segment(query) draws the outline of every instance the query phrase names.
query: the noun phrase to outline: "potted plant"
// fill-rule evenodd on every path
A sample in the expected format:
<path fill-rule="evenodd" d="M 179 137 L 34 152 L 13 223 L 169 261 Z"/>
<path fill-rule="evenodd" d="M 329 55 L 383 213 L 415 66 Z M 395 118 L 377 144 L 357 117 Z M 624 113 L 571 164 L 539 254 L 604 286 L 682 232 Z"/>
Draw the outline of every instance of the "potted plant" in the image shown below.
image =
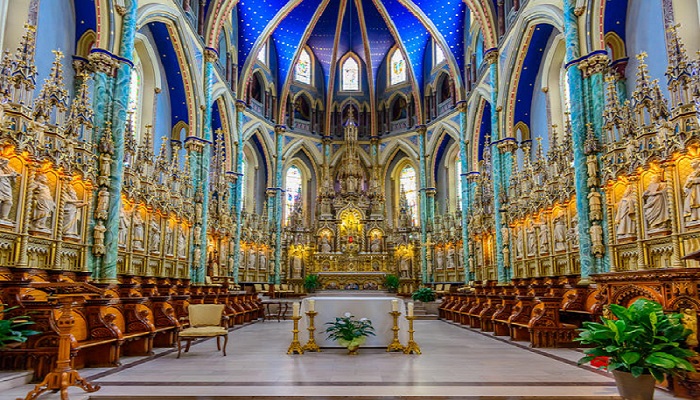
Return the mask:
<path fill-rule="evenodd" d="M 399 278 L 397 275 L 389 274 L 385 276 L 384 281 L 384 286 L 388 291 L 393 293 L 397 292 L 399 285 Z"/>
<path fill-rule="evenodd" d="M 0 313 L 3 319 L 0 319 L 0 349 L 19 345 L 22 343 L 26 342 L 29 336 L 40 333 L 40 332 L 25 328 L 28 326 L 34 324 L 27 315 L 18 315 L 5 319 L 5 315 L 11 311 L 19 307 L 16 306 L 1 310 Z"/>
<path fill-rule="evenodd" d="M 613 372 L 620 393 L 624 398 L 645 399 L 653 399 L 654 381 L 664 381 L 666 374 L 677 374 L 681 371 L 696 371 L 686 358 L 696 353 L 683 347 L 685 338 L 692 332 L 683 326 L 680 314 L 665 314 L 660 303 L 640 298 L 627 308 L 619 305 L 612 304 L 608 307 L 616 319 L 601 317 L 602 323 L 584 322 L 577 341 L 594 347 L 585 349 L 586 356 L 579 360 L 579 365 L 590 361 L 593 366 L 601 367 Z"/>
<path fill-rule="evenodd" d="M 427 314 L 438 315 L 438 304 L 435 302 L 436 298 L 436 293 L 432 288 L 428 287 L 422 287 L 413 292 L 412 297 L 413 300 L 422 304 L 425 309 Z"/>
<path fill-rule="evenodd" d="M 336 340 L 342 346 L 346 347 L 351 355 L 357 355 L 357 351 L 360 345 L 364 343 L 369 335 L 375 336 L 374 329 L 370 320 L 366 318 L 362 318 L 358 320 L 353 319 L 355 318 L 351 313 L 347 312 L 343 317 L 336 317 L 335 322 L 327 322 L 326 325 L 329 325 L 325 331 L 328 335 L 327 339 Z"/>
<path fill-rule="evenodd" d="M 321 286 L 320 280 L 318 275 L 316 274 L 310 274 L 305 276 L 304 281 L 304 286 L 307 293 L 312 293 Z"/>

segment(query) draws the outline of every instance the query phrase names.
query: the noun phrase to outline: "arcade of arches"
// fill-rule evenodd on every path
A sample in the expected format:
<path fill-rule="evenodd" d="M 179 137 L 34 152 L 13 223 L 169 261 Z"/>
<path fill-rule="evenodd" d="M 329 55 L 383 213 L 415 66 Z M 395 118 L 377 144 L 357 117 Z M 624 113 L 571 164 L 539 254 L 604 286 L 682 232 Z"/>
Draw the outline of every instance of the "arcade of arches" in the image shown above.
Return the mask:
<path fill-rule="evenodd" d="M 398 276 L 398 294 L 407 295 L 426 284 L 443 291 L 443 316 L 457 315 L 461 296 L 481 296 L 480 308 L 470 311 L 490 321 L 470 328 L 498 332 L 497 313 L 506 322 L 519 311 L 525 324 L 555 326 L 553 337 L 529 338 L 533 346 L 550 347 L 570 342 L 582 320 L 597 318 L 609 303 L 626 304 L 642 296 L 661 302 L 668 311 L 700 311 L 700 264 L 693 258 L 700 241 L 700 0 L 683 0 L 0 0 L 0 43 L 5 51 L 0 62 L 0 278 L 4 303 L 24 306 L 27 301 L 45 301 L 53 292 L 22 284 L 60 282 L 86 287 L 112 298 L 153 298 L 131 311 L 136 317 L 173 326 L 188 300 L 230 288 L 274 296 L 277 289 L 298 297 L 305 295 L 305 279 L 315 274 L 323 291 L 384 291 L 386 275 Z M 111 304 L 92 311 L 102 323 L 106 314 L 129 331 L 128 306 Z M 97 338 L 88 305 L 77 344 Z M 104 363 L 83 355 L 78 364 L 117 365 L 114 355 Z M 678 392 L 700 394 L 700 377 Z M 257 301 L 242 295 L 240 309 L 249 313 Z M 516 295 L 533 298 L 533 314 L 517 299 Z M 546 295 L 559 300 L 554 305 L 538 299 Z M 33 365 L 12 355 L 15 365 Z"/>

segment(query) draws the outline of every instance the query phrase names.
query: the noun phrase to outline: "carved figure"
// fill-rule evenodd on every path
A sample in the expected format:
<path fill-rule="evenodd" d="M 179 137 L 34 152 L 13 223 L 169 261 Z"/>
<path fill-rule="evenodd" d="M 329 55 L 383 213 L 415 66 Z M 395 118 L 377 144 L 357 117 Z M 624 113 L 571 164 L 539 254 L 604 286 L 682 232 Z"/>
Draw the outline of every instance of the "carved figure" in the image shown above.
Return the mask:
<path fill-rule="evenodd" d="M 327 253 L 331 252 L 331 246 L 330 244 L 327 236 L 323 236 L 322 238 L 321 245 L 321 252 L 323 253 Z"/>
<path fill-rule="evenodd" d="M 99 167 L 101 182 L 101 184 L 107 184 L 109 178 L 111 174 L 111 164 L 112 160 L 111 156 L 107 153 L 102 153 L 99 158 L 100 164 L 99 162 Z"/>
<path fill-rule="evenodd" d="M 698 329 L 697 314 L 695 310 L 688 308 L 683 310 L 682 321 L 683 326 L 687 329 L 691 331 L 691 333 L 686 339 L 686 343 L 689 347 L 693 348 L 699 344 L 698 337 Z"/>
<path fill-rule="evenodd" d="M 251 248 L 248 253 L 248 264 L 247 262 L 248 269 L 252 270 L 256 268 L 256 252 L 254 248 Z"/>
<path fill-rule="evenodd" d="M 376 236 L 372 239 L 370 249 L 371 252 L 380 252 L 381 250 L 381 244 L 380 240 L 378 236 Z"/>
<path fill-rule="evenodd" d="M 666 223 L 671 220 L 667 204 L 666 184 L 660 181 L 658 175 L 653 175 L 647 189 L 643 194 L 644 202 L 644 216 L 647 222 L 649 229 L 657 229 L 665 227 Z"/>
<path fill-rule="evenodd" d="M 405 278 L 409 277 L 410 264 L 410 260 L 408 256 L 406 255 L 405 255 L 401 258 L 400 263 L 400 273 L 401 277 L 405 277 Z"/>
<path fill-rule="evenodd" d="M 195 268 L 198 268 L 200 266 L 201 260 L 201 248 L 198 246 L 196 246 L 194 250 L 193 257 L 193 264 Z"/>
<path fill-rule="evenodd" d="M 93 229 L 93 255 L 100 256 L 105 254 L 105 246 L 104 241 L 106 228 L 100 219 L 97 224 Z"/>
<path fill-rule="evenodd" d="M 602 220 L 602 205 L 601 194 L 597 190 L 593 189 L 588 195 L 589 206 L 590 212 L 590 216 L 591 220 Z"/>
<path fill-rule="evenodd" d="M 554 218 L 554 248 L 555 252 L 562 251 L 566 251 L 566 236 L 567 232 L 566 221 L 566 215 L 563 211 Z"/>
<path fill-rule="evenodd" d="M 150 251 L 153 253 L 160 253 L 161 235 L 161 229 L 160 225 L 156 219 L 151 219 L 149 223 L 149 231 L 150 229 L 149 238 Z"/>
<path fill-rule="evenodd" d="M 183 258 L 186 256 L 186 239 L 184 229 L 181 227 L 178 232 L 177 245 L 177 247 L 178 257 Z"/>
<path fill-rule="evenodd" d="M 73 185 L 67 182 L 63 201 L 64 205 L 63 234 L 67 236 L 78 236 L 78 209 L 84 207 L 86 203 L 78 199 L 76 191 Z"/>
<path fill-rule="evenodd" d="M 455 267 L 455 248 L 451 246 L 450 246 L 447 251 L 447 256 L 446 254 L 447 262 L 447 268 L 450 269 L 454 269 Z"/>
<path fill-rule="evenodd" d="M 535 228 L 534 224 L 531 220 L 526 228 L 527 250 L 527 255 L 534 255 L 536 252 L 537 244 L 536 246 Z"/>
<path fill-rule="evenodd" d="M 46 174 L 41 174 L 36 177 L 32 187 L 35 199 L 31 223 L 31 228 L 35 230 L 46 231 L 48 230 L 47 224 L 56 208 L 56 204 L 52 195 L 51 190 L 48 184 L 48 180 Z"/>
<path fill-rule="evenodd" d="M 266 271 L 267 269 L 267 258 L 265 252 L 262 250 L 260 250 L 258 254 L 259 262 L 259 269 L 263 271 Z"/>
<path fill-rule="evenodd" d="M 137 209 L 133 214 L 132 229 L 132 244 L 134 249 L 143 250 L 144 232 L 144 222 L 140 213 Z"/>
<path fill-rule="evenodd" d="M 572 216 L 571 225 L 567 233 L 567 240 L 574 246 L 578 246 L 579 241 L 578 228 L 578 220 L 577 215 Z"/>
<path fill-rule="evenodd" d="M 690 164 L 693 170 L 687 177 L 684 184 L 683 189 L 685 195 L 684 204 L 684 215 L 687 221 L 696 221 L 700 220 L 700 159 L 692 160 Z M 0 189 L 0 194 L 3 192 Z"/>
<path fill-rule="evenodd" d="M 597 255 L 601 255 L 604 253 L 603 236 L 603 231 L 601 225 L 597 224 L 593 224 L 590 228 L 589 232 L 591 237 L 592 249 L 593 253 Z"/>
<path fill-rule="evenodd" d="M 634 202 L 635 198 L 634 188 L 633 185 L 628 185 L 618 205 L 615 220 L 616 225 L 617 223 L 616 234 L 619 237 L 636 234 L 636 230 L 634 222 L 635 208 Z"/>
<path fill-rule="evenodd" d="M 588 187 L 593 187 L 597 185 L 598 165 L 597 157 L 593 154 L 587 156 L 587 165 L 588 179 L 587 183 Z"/>
<path fill-rule="evenodd" d="M 120 246 L 124 246 L 126 242 L 128 231 L 129 224 L 128 217 L 123 207 L 120 211 L 119 221 L 118 242 Z"/>
<path fill-rule="evenodd" d="M 165 239 L 165 254 L 169 255 L 173 254 L 173 243 L 174 245 L 173 234 L 174 234 L 173 229 L 170 224 L 166 222 Z"/>
<path fill-rule="evenodd" d="M 8 221 L 9 216 L 13 203 L 13 190 L 12 186 L 14 181 L 19 175 L 16 171 L 9 166 L 9 159 L 0 156 L 0 220 L 4 221 Z"/>
<path fill-rule="evenodd" d="M 502 240 L 504 244 L 505 245 L 509 244 L 510 234 L 509 228 L 505 225 L 504 224 L 501 228 L 501 234 Z"/>
<path fill-rule="evenodd" d="M 295 253 L 292 258 L 292 265 L 293 277 L 296 278 L 301 278 L 302 268 L 302 258 L 300 254 L 296 253 Z"/>
<path fill-rule="evenodd" d="M 444 253 L 442 248 L 438 248 L 435 255 L 436 261 L 436 269 L 440 270 L 443 269 L 444 260 L 443 257 Z"/>
<path fill-rule="evenodd" d="M 109 198 L 109 191 L 104 187 L 99 190 L 97 198 L 97 203 L 95 211 L 95 219 L 101 219 L 106 220 L 108 216 Z"/>
<path fill-rule="evenodd" d="M 539 232 L 539 249 L 541 254 L 545 254 L 549 252 L 549 229 L 546 221 L 539 224 L 540 229 Z"/>
<path fill-rule="evenodd" d="M 523 252 L 524 238 L 524 232 L 523 228 L 519 228 L 518 230 L 517 228 L 516 241 L 516 257 L 522 257 Z"/>

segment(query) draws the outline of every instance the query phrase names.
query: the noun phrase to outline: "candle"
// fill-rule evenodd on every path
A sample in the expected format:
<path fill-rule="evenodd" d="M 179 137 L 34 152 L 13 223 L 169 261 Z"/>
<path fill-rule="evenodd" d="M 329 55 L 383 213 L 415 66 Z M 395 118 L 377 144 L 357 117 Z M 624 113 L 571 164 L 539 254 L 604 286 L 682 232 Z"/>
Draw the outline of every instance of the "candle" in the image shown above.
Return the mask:
<path fill-rule="evenodd" d="M 315 310 L 315 300 L 311 299 L 309 300 L 308 301 L 308 311 L 310 312 L 314 312 Z"/>
<path fill-rule="evenodd" d="M 293 305 L 293 317 L 297 317 L 299 316 L 300 308 L 300 303 L 296 302 L 294 302 Z"/>
<path fill-rule="evenodd" d="M 393 312 L 397 312 L 398 310 L 398 299 L 393 299 L 392 301 L 391 299 L 392 306 L 392 310 Z"/>
<path fill-rule="evenodd" d="M 408 311 L 407 316 L 412 317 L 414 316 L 414 304 L 413 302 L 409 302 L 408 305 Z"/>

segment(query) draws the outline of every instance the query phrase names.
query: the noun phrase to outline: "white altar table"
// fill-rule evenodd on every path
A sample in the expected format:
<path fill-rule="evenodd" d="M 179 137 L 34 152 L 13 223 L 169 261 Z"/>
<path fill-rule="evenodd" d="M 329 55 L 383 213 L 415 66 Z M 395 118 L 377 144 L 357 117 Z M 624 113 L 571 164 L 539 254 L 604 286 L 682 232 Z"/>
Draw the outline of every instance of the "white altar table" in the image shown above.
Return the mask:
<path fill-rule="evenodd" d="M 351 297 L 310 297 L 303 299 L 301 307 L 301 314 L 302 318 L 299 323 L 300 339 L 303 346 L 308 340 L 308 332 L 307 328 L 308 318 L 305 313 L 308 309 L 308 300 L 315 299 L 315 311 L 319 314 L 315 316 L 314 324 L 316 328 L 315 335 L 316 342 L 322 347 L 342 347 L 334 341 L 326 339 L 326 322 L 334 322 L 336 317 L 341 317 L 347 312 L 351 313 L 356 319 L 367 318 L 372 322 L 376 336 L 368 336 L 363 347 L 386 347 L 393 341 L 393 317 L 389 314 L 392 309 L 392 300 L 398 299 L 400 315 L 398 321 L 399 329 L 399 339 L 404 346 L 408 340 L 408 324 L 405 318 L 406 312 L 406 307 L 403 300 L 393 297 Z"/>

